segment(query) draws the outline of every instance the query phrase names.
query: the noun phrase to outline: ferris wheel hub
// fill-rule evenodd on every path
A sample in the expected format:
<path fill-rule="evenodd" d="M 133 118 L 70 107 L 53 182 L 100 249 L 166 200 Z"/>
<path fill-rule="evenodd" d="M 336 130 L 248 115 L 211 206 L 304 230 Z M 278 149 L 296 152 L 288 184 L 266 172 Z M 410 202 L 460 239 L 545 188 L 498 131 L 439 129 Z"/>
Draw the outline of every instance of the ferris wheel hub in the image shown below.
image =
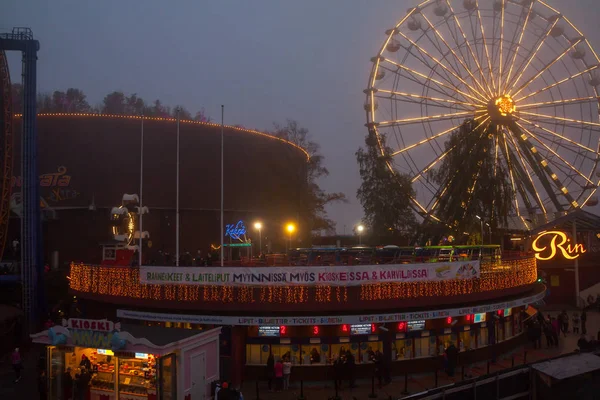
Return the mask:
<path fill-rule="evenodd" d="M 510 95 L 506 94 L 491 100 L 488 104 L 488 112 L 491 119 L 495 122 L 500 124 L 504 122 L 513 121 L 514 119 L 514 114 L 516 111 L 516 105 L 514 101 Z"/>

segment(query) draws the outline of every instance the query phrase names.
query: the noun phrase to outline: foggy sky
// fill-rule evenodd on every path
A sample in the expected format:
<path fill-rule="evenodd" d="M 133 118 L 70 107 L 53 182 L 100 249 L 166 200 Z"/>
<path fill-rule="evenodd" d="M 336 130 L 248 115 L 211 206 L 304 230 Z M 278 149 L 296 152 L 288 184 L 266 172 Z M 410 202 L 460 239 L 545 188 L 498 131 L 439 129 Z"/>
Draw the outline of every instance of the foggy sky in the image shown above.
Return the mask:
<path fill-rule="evenodd" d="M 170 107 L 180 103 L 194 113 L 202 107 L 214 119 L 220 119 L 220 104 L 225 104 L 225 122 L 262 130 L 271 129 L 273 121 L 284 122 L 286 118 L 295 119 L 310 131 L 320 145 L 331 174 L 321 184 L 326 190 L 345 192 L 350 204 L 333 206 L 328 213 L 338 224 L 338 233 L 349 233 L 362 216 L 362 209 L 355 196 L 360 182 L 354 152 L 363 144 L 366 133 L 363 91 L 371 68 L 370 58 L 376 55 L 385 37 L 384 33 L 420 1 L 412 0 L 251 0 L 220 0 L 216 1 L 188 0 L 124 0 L 80 1 L 4 0 L 0 17 L 0 32 L 8 32 L 14 26 L 30 27 L 41 44 L 38 63 L 38 89 L 42 92 L 80 88 L 85 92 L 91 105 L 99 104 L 106 93 L 116 90 L 137 94 L 149 102 L 157 98 Z M 557 8 L 587 36 L 596 50 L 600 49 L 598 0 L 547 0 L 550 5 Z M 20 81 L 20 55 L 14 52 L 9 55 L 13 83 Z"/>

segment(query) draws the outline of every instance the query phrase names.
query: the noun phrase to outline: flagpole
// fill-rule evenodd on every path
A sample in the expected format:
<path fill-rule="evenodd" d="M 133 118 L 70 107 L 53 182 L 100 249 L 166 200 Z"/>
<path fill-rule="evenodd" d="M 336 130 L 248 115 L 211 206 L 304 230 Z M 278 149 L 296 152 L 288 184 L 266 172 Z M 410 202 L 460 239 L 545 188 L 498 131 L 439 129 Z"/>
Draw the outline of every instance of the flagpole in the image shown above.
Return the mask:
<path fill-rule="evenodd" d="M 139 209 L 139 246 L 138 253 L 139 257 L 138 264 L 141 268 L 142 264 L 142 252 L 143 230 L 143 168 L 144 142 L 144 116 L 142 113 L 141 128 L 141 134 L 140 157 L 140 186 Z"/>
<path fill-rule="evenodd" d="M 220 227 L 221 237 L 220 241 L 221 245 L 220 250 L 220 265 L 223 266 L 224 264 L 224 214 L 224 105 L 221 105 L 222 116 L 221 127 L 221 179 L 220 208 Z"/>
<path fill-rule="evenodd" d="M 179 179 L 180 157 L 180 111 L 179 106 L 176 110 L 177 124 L 177 137 L 176 176 L 176 266 L 179 266 L 180 253 L 179 248 L 179 240 L 180 234 L 179 225 L 180 221 L 179 210 Z"/>

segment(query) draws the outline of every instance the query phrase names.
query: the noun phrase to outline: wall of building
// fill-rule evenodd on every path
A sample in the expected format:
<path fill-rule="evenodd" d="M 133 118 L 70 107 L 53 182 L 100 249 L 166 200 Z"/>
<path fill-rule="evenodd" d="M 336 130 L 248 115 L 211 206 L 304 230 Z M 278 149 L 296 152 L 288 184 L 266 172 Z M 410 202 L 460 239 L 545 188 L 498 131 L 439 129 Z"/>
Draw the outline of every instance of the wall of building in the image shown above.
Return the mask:
<path fill-rule="evenodd" d="M 140 192 L 140 119 L 97 116 L 38 116 L 40 192 L 44 205 L 54 210 L 58 220 L 48 222 L 46 230 L 47 257 L 56 249 L 64 262 L 75 260 L 99 260 L 98 242 L 110 240 L 109 208 L 120 205 L 123 194 Z M 235 223 L 239 219 L 259 218 L 283 224 L 287 219 L 298 219 L 302 207 L 300 194 L 306 191 L 306 155 L 301 149 L 271 137 L 227 127 L 224 132 L 224 207 L 226 211 L 225 223 Z M 180 127 L 180 178 L 181 250 L 208 249 L 211 243 L 219 243 L 220 185 L 220 126 L 181 122 Z M 154 246 L 174 253 L 176 192 L 176 122 L 144 120 L 144 180 L 143 203 L 151 209 L 145 220 L 144 230 L 149 230 Z M 13 193 L 17 200 L 21 185 L 20 170 L 20 119 L 15 123 Z M 20 223 L 18 218 L 11 220 L 11 235 L 18 235 Z"/>

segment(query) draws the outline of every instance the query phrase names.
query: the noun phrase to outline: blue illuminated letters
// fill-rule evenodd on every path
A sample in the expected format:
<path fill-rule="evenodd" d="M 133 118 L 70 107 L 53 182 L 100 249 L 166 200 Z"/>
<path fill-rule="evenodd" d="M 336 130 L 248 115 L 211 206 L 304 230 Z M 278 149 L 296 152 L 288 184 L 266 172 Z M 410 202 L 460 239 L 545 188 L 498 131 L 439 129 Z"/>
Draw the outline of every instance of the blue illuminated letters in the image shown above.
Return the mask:
<path fill-rule="evenodd" d="M 225 237 L 229 236 L 231 238 L 235 240 L 241 240 L 241 237 L 245 235 L 246 233 L 246 228 L 242 220 L 241 220 L 234 224 L 227 224 L 225 228 Z"/>

